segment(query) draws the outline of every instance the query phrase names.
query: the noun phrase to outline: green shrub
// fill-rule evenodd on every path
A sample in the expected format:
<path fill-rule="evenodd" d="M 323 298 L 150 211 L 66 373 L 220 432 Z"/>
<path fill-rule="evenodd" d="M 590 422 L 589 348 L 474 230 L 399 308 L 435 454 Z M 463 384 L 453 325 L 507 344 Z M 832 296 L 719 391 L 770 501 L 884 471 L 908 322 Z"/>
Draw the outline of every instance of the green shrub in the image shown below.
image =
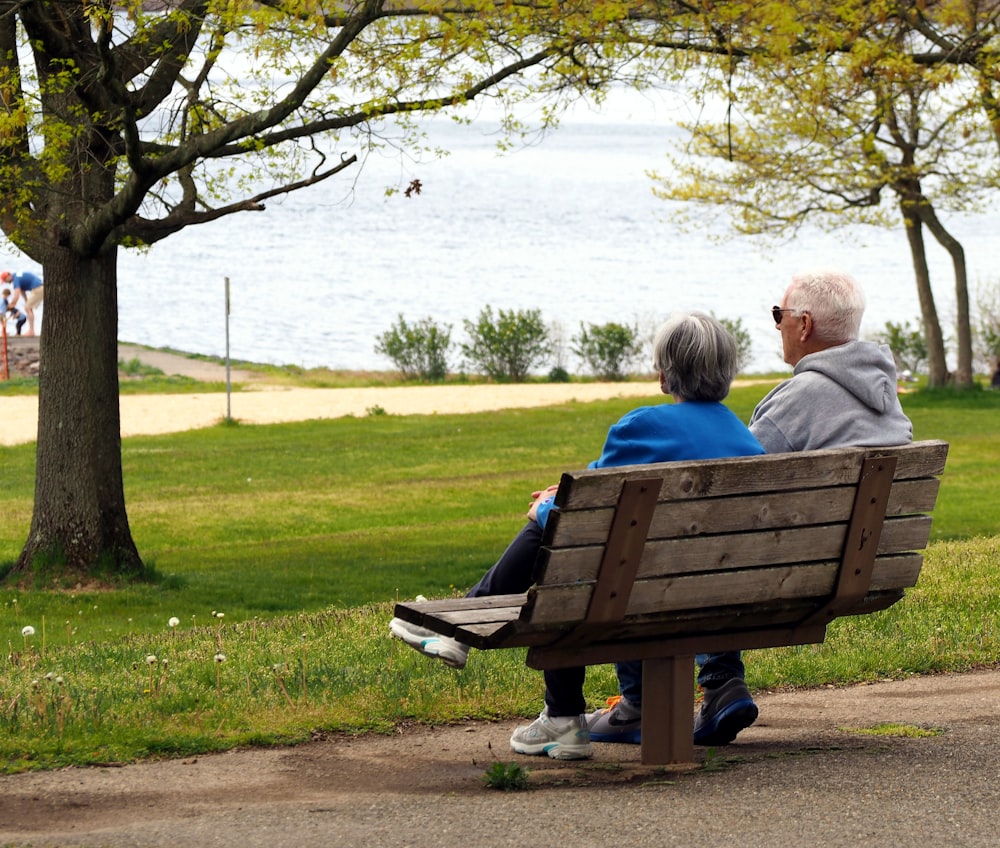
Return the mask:
<path fill-rule="evenodd" d="M 443 380 L 448 371 L 447 357 L 451 344 L 451 325 L 439 325 L 429 317 L 410 326 L 400 313 L 397 323 L 376 338 L 375 352 L 391 359 L 405 379 L 419 379 L 435 381 Z"/>
<path fill-rule="evenodd" d="M 582 359 L 586 366 L 596 377 L 611 381 L 620 381 L 627 378 L 630 367 L 635 361 L 642 350 L 642 341 L 637 327 L 611 322 L 601 325 L 590 324 L 589 328 L 582 323 L 580 333 L 573 338 L 573 352 Z"/>
<path fill-rule="evenodd" d="M 979 345 L 979 352 L 990 370 L 996 367 L 1000 367 L 1000 284 L 994 284 L 979 293 L 977 305 L 979 314 L 977 333 Z"/>
<path fill-rule="evenodd" d="M 739 361 L 741 371 L 752 359 L 752 352 L 753 346 L 750 334 L 744 326 L 742 318 L 738 318 L 734 320 L 726 318 L 720 318 L 713 315 L 726 330 L 732 335 L 735 340 L 737 345 Z"/>
<path fill-rule="evenodd" d="M 888 321 L 884 330 L 876 335 L 876 341 L 888 345 L 892 352 L 896 363 L 897 370 L 901 372 L 905 370 L 916 373 L 927 363 L 928 353 L 922 323 L 915 328 L 911 327 L 908 321 L 898 324 Z"/>
<path fill-rule="evenodd" d="M 540 310 L 499 310 L 495 319 L 491 306 L 486 306 L 480 313 L 476 322 L 465 320 L 464 325 L 470 339 L 469 343 L 461 345 L 464 357 L 483 374 L 498 381 L 519 382 L 524 380 L 532 368 L 538 365 L 551 355 L 548 331 L 542 319 Z"/>

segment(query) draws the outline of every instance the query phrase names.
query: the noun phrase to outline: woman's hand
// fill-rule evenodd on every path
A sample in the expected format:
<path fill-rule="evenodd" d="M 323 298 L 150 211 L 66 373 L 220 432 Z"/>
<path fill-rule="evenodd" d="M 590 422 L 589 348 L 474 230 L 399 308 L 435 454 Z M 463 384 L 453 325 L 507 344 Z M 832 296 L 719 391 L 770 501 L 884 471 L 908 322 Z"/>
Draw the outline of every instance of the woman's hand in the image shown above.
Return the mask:
<path fill-rule="evenodd" d="M 558 488 L 558 484 L 547 487 L 545 490 L 532 492 L 531 496 L 532 500 L 529 506 L 527 514 L 528 519 L 533 520 L 537 520 L 536 515 L 539 504 L 553 497 Z"/>

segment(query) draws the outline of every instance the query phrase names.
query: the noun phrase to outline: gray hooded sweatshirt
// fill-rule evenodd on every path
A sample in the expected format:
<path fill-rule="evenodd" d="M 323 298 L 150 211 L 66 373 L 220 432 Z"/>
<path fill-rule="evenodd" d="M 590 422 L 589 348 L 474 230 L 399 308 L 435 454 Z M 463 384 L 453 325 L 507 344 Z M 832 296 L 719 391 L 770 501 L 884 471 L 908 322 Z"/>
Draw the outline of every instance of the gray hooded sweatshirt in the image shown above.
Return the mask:
<path fill-rule="evenodd" d="M 912 425 L 899 404 L 894 362 L 888 346 L 856 340 L 802 357 L 794 368 L 792 377 L 777 386 L 759 402 L 751 417 L 749 428 L 768 453 L 776 453 L 848 446 L 892 446 L 912 442 Z"/>

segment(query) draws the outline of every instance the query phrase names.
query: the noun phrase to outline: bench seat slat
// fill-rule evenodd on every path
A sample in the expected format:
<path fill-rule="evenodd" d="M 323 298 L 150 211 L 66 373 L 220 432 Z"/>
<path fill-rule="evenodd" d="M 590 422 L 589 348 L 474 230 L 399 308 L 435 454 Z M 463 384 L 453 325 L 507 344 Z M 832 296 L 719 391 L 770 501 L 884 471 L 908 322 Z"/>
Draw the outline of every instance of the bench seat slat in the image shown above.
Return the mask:
<path fill-rule="evenodd" d="M 559 591 L 548 588 L 536 592 L 546 603 L 538 610 L 539 597 L 534 598 L 535 607 L 530 621 L 519 621 L 526 595 L 494 596 L 491 601 L 501 598 L 508 603 L 495 602 L 486 609 L 473 606 L 471 602 L 486 600 L 465 598 L 396 604 L 396 613 L 399 617 L 479 648 L 506 646 L 527 646 L 547 644 L 567 630 L 566 616 L 562 611 L 547 616 L 545 610 L 558 603 L 569 604 L 569 615 L 588 603 L 590 586 L 579 584 Z M 745 626 L 752 617 L 779 624 L 791 624 L 816 609 L 821 591 L 812 602 L 792 603 L 778 592 L 768 599 L 747 597 L 743 589 L 745 580 L 735 580 L 726 592 L 717 592 L 717 597 L 701 593 L 709 575 L 675 579 L 671 597 L 676 602 L 653 613 L 648 610 L 656 608 L 652 598 L 639 598 L 618 627 L 626 636 L 638 629 L 660 628 L 657 632 L 685 632 L 686 623 L 696 619 L 703 627 L 710 618 L 715 629 L 736 625 Z M 878 558 L 873 575 L 872 592 L 897 600 L 902 590 L 915 584 L 922 562 L 921 554 Z M 835 578 L 836 563 L 827 563 L 810 570 L 822 583 L 828 593 Z M 746 611 L 748 602 L 756 602 L 757 612 L 751 617 Z M 871 611 L 876 608 L 870 602 L 859 605 L 859 611 Z M 690 607 L 694 608 L 714 607 L 711 611 L 699 614 Z M 783 574 L 776 572 L 772 578 L 779 581 Z M 644 588 L 638 585 L 633 592 L 641 592 Z"/>
<path fill-rule="evenodd" d="M 668 618 L 627 619 L 603 630 L 601 639 L 589 644 L 615 647 L 602 662 L 643 658 L 630 651 L 629 644 L 636 641 L 658 642 L 667 639 L 691 639 L 699 642 L 694 651 L 710 650 L 709 635 L 720 644 L 724 638 L 729 640 L 729 649 L 759 647 L 752 639 L 744 639 L 739 635 L 755 628 L 783 627 L 787 630 L 794 629 L 817 605 L 791 601 L 781 606 L 705 609 Z M 535 648 L 555 645 L 571 639 L 573 627 L 546 628 L 537 624 L 512 621 L 487 624 L 470 624 L 455 629 L 454 635 L 459 641 L 480 649 L 505 648 Z M 886 608 L 900 599 L 901 589 L 870 593 L 849 615 L 867 613 Z M 814 627 L 811 632 L 822 632 Z"/>

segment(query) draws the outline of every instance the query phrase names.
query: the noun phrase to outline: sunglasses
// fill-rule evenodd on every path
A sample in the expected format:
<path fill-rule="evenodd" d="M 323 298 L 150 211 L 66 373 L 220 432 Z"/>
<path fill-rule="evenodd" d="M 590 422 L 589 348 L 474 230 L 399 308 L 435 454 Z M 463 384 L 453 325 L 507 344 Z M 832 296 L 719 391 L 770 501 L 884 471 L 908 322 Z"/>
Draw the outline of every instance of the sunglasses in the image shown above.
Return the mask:
<path fill-rule="evenodd" d="M 773 306 L 771 310 L 772 317 L 775 324 L 781 324 L 783 313 L 790 312 L 794 312 L 797 310 L 791 309 L 783 309 L 778 306 Z"/>

